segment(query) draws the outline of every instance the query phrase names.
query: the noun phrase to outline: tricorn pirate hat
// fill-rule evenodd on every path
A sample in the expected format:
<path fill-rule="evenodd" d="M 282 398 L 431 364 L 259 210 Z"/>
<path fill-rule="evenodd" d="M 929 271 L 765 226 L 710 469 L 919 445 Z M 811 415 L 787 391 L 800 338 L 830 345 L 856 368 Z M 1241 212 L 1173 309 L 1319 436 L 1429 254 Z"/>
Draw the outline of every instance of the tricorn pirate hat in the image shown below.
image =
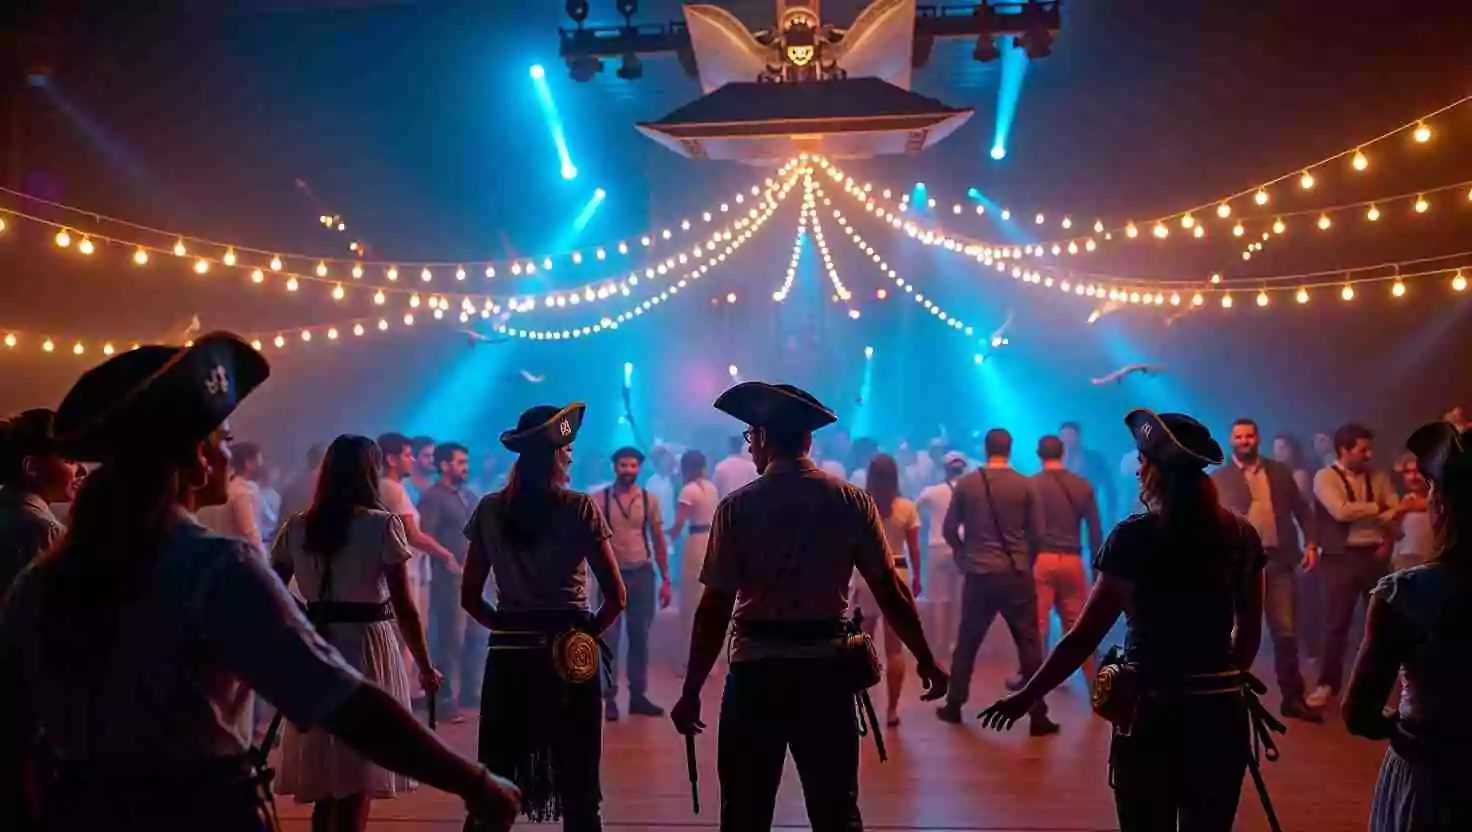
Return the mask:
<path fill-rule="evenodd" d="M 1456 476 L 1465 477 L 1472 469 L 1472 450 L 1469 446 L 1465 434 L 1456 426 L 1446 421 L 1439 421 L 1424 425 L 1413 432 L 1406 442 L 1406 447 L 1416 458 L 1419 470 L 1441 488 L 1447 487 L 1449 478 Z"/>
<path fill-rule="evenodd" d="M 812 432 L 836 422 L 838 417 L 810 393 L 791 385 L 750 381 L 737 384 L 726 391 L 715 401 L 714 407 L 753 427 L 761 427 L 793 432 Z"/>
<path fill-rule="evenodd" d="M 548 405 L 534 406 L 521 414 L 516 428 L 502 432 L 500 440 L 504 447 L 518 454 L 538 448 L 555 449 L 572 443 L 578 434 L 587 407 L 581 402 L 576 402 L 563 407 Z"/>
<path fill-rule="evenodd" d="M 105 462 L 119 457 L 155 453 L 162 449 L 184 448 L 205 438 L 237 409 L 238 405 L 269 377 L 270 369 L 265 357 L 238 336 L 228 332 L 212 332 L 183 347 L 146 345 L 118 355 L 84 373 L 68 392 L 57 411 L 54 426 L 60 451 L 80 461 Z"/>
<path fill-rule="evenodd" d="M 1190 416 L 1176 413 L 1157 414 L 1147 409 L 1139 408 L 1129 412 L 1124 421 L 1133 434 L 1139 453 L 1157 465 L 1203 468 L 1224 462 L 1223 451 L 1206 426 Z"/>

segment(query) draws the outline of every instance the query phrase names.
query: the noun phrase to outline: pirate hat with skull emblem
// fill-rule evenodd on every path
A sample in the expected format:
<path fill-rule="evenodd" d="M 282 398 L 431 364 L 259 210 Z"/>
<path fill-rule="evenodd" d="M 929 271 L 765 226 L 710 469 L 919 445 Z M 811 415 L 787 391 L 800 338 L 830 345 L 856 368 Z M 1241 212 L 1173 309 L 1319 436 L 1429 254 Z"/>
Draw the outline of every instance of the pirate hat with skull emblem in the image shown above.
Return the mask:
<path fill-rule="evenodd" d="M 267 359 L 238 336 L 227 332 L 212 332 L 183 347 L 147 345 L 120 354 L 82 374 L 57 409 L 54 424 L 57 445 L 69 456 L 81 461 L 104 462 L 131 455 L 150 455 L 173 449 L 183 449 L 208 437 L 271 373 Z"/>
<path fill-rule="evenodd" d="M 1147 409 L 1140 408 L 1132 411 L 1125 417 L 1125 422 L 1133 434 L 1138 450 L 1145 458 L 1158 465 L 1203 468 L 1220 464 L 1224 461 L 1223 450 L 1204 425 L 1190 416 L 1176 413 L 1157 414 Z"/>
<path fill-rule="evenodd" d="M 530 408 L 521 414 L 516 428 L 501 433 L 500 440 L 504 447 L 518 454 L 539 448 L 554 449 L 573 443 L 577 435 L 586 409 L 585 404 L 578 402 L 562 407 L 543 405 Z"/>

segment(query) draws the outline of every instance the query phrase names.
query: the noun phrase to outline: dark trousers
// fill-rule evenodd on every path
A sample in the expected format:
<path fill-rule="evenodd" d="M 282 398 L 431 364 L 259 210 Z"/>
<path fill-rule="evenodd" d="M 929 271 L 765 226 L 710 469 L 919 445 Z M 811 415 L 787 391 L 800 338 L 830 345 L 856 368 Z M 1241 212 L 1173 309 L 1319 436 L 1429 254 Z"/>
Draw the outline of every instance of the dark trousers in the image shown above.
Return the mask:
<path fill-rule="evenodd" d="M 487 653 L 479 731 L 478 758 L 489 770 L 516 783 L 523 793 L 523 811 L 535 822 L 555 819 L 559 812 L 566 832 L 595 832 L 600 831 L 602 720 L 598 679 L 582 684 L 566 684 L 555 673 L 550 650 L 528 649 L 492 649 Z"/>
<path fill-rule="evenodd" d="M 442 570 L 436 570 L 430 585 L 430 646 L 432 660 L 444 677 L 444 684 L 439 693 L 439 699 L 452 707 L 456 705 L 471 707 L 479 704 L 485 655 L 486 631 L 465 613 L 460 603 L 461 577 Z"/>
<path fill-rule="evenodd" d="M 1320 668 L 1319 683 L 1337 691 L 1342 687 L 1343 667 L 1350 626 L 1358 605 L 1363 601 L 1367 601 L 1369 592 L 1388 571 L 1387 559 L 1377 556 L 1377 547 L 1349 547 L 1341 552 L 1325 553 L 1319 562 L 1319 570 L 1323 572 L 1326 590 L 1326 624 L 1322 663 Z"/>
<path fill-rule="evenodd" d="M 651 562 L 637 567 L 621 570 L 621 575 L 626 587 L 627 607 L 617 622 L 604 633 L 603 638 L 613 656 L 609 673 L 610 682 L 604 692 L 605 699 L 615 700 L 618 692 L 618 655 L 623 630 L 627 636 L 626 673 L 631 700 L 645 697 L 647 690 L 649 659 L 649 637 L 656 606 L 655 569 Z"/>
<path fill-rule="evenodd" d="M 837 682 L 841 676 L 832 659 L 767 659 L 732 664 L 726 682 L 719 721 L 718 764 L 721 792 L 721 831 L 726 832 L 759 832 L 770 829 L 787 751 L 790 749 L 801 782 L 810 825 L 815 832 L 863 829 L 858 803 L 858 761 L 860 744 L 853 693 Z"/>
<path fill-rule="evenodd" d="M 1264 609 L 1268 628 L 1273 644 L 1275 669 L 1278 685 L 1285 701 L 1301 698 L 1304 694 L 1305 684 L 1299 666 L 1296 615 L 1298 600 L 1297 568 L 1299 559 L 1296 552 L 1279 548 L 1267 549 Z"/>
<path fill-rule="evenodd" d="M 977 654 L 995 617 L 1000 613 L 1016 646 L 1020 669 L 1024 677 L 1029 677 L 1041 667 L 1042 659 L 1035 586 L 1031 572 L 1006 572 L 986 574 L 966 574 L 964 578 L 960 627 L 952 660 L 952 677 L 947 699 L 948 705 L 957 707 L 967 702 L 972 672 Z M 1047 715 L 1047 705 L 1040 701 L 1030 714 L 1035 717 Z"/>
<path fill-rule="evenodd" d="M 1229 832 L 1233 828 L 1249 751 L 1249 724 L 1243 698 L 1232 695 L 1186 697 L 1143 703 L 1130 736 L 1115 735 L 1110 752 L 1111 775 L 1121 832 Z"/>

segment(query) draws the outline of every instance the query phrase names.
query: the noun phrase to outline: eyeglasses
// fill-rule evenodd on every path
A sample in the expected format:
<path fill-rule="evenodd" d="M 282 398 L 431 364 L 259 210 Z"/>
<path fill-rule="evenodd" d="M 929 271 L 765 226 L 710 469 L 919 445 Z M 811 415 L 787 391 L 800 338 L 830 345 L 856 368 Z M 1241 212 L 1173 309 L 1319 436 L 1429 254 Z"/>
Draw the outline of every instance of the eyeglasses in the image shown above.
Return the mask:
<path fill-rule="evenodd" d="M 744 442 L 749 445 L 751 444 L 753 435 L 753 429 L 744 429 L 741 435 Z"/>

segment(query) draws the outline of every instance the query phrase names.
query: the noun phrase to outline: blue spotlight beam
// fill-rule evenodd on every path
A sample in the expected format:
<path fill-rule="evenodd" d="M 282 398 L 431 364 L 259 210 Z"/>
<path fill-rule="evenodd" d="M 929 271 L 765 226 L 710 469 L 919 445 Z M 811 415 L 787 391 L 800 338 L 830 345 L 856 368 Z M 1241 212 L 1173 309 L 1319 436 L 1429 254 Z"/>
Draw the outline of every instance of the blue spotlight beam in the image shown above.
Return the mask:
<path fill-rule="evenodd" d="M 606 191 L 602 188 L 597 188 L 575 219 L 573 225 L 574 231 L 578 233 L 584 230 L 606 197 Z"/>
<path fill-rule="evenodd" d="M 1008 43 L 1003 38 L 1001 77 L 998 89 L 997 114 L 990 155 L 993 160 L 1001 160 L 1006 157 L 1009 137 L 1029 63 L 1025 51 Z"/>
<path fill-rule="evenodd" d="M 561 166 L 560 173 L 563 179 L 570 180 L 575 179 L 578 172 L 570 157 L 560 116 L 548 85 L 544 68 L 539 65 L 532 65 L 529 73 L 537 93 L 538 101 L 549 129 Z"/>

